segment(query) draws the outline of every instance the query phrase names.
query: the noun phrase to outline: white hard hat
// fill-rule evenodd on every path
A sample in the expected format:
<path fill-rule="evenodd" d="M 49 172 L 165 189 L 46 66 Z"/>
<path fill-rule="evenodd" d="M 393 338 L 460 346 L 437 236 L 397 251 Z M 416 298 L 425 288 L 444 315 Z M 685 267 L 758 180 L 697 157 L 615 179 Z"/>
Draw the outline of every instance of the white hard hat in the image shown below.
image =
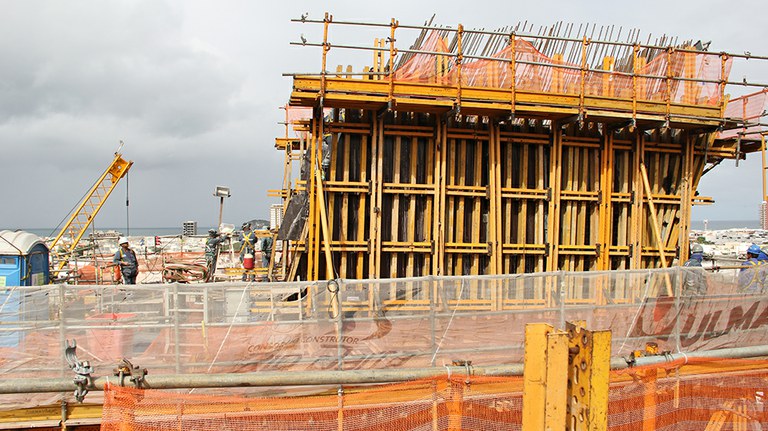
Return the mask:
<path fill-rule="evenodd" d="M 127 237 L 120 237 L 118 241 L 118 244 L 121 245 L 129 242 Z"/>

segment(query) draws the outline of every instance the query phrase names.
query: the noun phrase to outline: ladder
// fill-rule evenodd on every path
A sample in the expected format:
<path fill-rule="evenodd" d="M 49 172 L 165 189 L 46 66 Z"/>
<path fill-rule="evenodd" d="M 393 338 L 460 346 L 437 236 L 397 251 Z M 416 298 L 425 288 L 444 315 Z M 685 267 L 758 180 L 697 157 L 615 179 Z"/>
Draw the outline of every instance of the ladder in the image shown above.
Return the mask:
<path fill-rule="evenodd" d="M 108 167 L 96 182 L 80 203 L 77 208 L 50 245 L 50 250 L 56 261 L 55 272 L 59 272 L 68 262 L 81 238 L 117 184 L 127 173 L 134 162 L 123 159 L 121 152 L 116 152 L 114 158 Z M 55 247 L 63 237 L 69 238 L 70 242 L 62 252 L 57 251 Z"/>

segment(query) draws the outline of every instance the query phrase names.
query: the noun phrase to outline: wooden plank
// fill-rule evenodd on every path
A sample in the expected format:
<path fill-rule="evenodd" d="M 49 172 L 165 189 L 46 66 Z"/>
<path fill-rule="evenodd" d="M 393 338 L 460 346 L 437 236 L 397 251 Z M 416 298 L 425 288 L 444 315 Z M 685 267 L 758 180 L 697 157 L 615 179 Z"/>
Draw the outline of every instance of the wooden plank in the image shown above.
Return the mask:
<path fill-rule="evenodd" d="M 536 227 L 533 240 L 534 244 L 541 245 L 545 245 L 545 238 L 546 218 L 547 205 L 545 201 L 541 200 L 536 203 Z M 546 173 L 545 160 L 545 153 L 546 147 L 538 146 L 533 149 L 536 154 L 535 188 L 544 190 Z M 543 256 L 536 256 L 536 269 L 538 271 L 545 271 L 545 260 Z"/>
<path fill-rule="evenodd" d="M 562 129 L 558 123 L 555 123 L 552 132 L 552 143 L 550 157 L 550 183 L 551 197 L 549 205 L 548 230 L 549 255 L 547 266 L 547 271 L 554 271 L 558 270 L 558 250 L 557 245 L 559 241 L 558 236 L 560 229 L 560 185 L 562 146 Z M 548 299 L 547 303 L 551 303 L 551 299 Z"/>
<path fill-rule="evenodd" d="M 642 258 L 643 230 L 646 217 L 644 206 L 643 189 L 642 180 L 640 174 L 640 164 L 644 158 L 644 133 L 636 131 L 635 136 L 634 149 L 632 153 L 633 159 L 631 167 L 631 173 L 634 196 L 631 212 L 630 231 L 630 244 L 632 247 L 632 254 L 630 262 L 630 269 L 643 269 Z"/>
<path fill-rule="evenodd" d="M 472 223 L 473 227 L 470 232 L 470 238 L 473 243 L 480 243 L 482 221 L 481 202 L 481 198 L 476 197 L 472 199 Z M 482 169 L 484 160 L 483 153 L 484 155 L 482 141 L 478 139 L 474 141 L 474 153 L 473 157 L 474 163 L 474 168 L 472 184 L 476 186 L 483 186 Z M 477 275 L 481 274 L 480 269 L 480 264 L 478 256 L 471 256 L 471 275 Z"/>
<path fill-rule="evenodd" d="M 400 212 L 400 195 L 391 195 L 392 202 L 391 219 L 391 229 L 392 241 L 400 242 L 400 228 L 399 224 Z M 402 153 L 401 136 L 394 137 L 393 152 L 393 183 L 397 184 L 401 183 L 401 175 L 400 162 L 402 158 Z M 390 272 L 389 277 L 394 278 L 398 277 L 398 253 L 390 253 L 389 259 L 390 263 Z"/>
<path fill-rule="evenodd" d="M 410 161 L 409 168 L 409 184 L 417 184 L 417 167 L 419 162 L 418 155 L 418 138 L 414 137 L 410 137 L 409 141 L 410 145 L 410 152 L 409 157 Z M 410 196 L 409 198 L 407 214 L 408 220 L 408 226 L 403 228 L 407 229 L 407 240 L 411 242 L 415 241 L 416 223 L 416 199 L 420 199 L 422 197 Z M 406 277 L 413 277 L 415 273 L 414 270 L 414 253 L 412 252 L 407 254 L 407 260 Z"/>
<path fill-rule="evenodd" d="M 437 137 L 435 173 L 435 202 L 436 200 L 433 222 L 435 245 L 436 254 L 433 269 L 433 275 L 442 275 L 446 274 L 445 268 L 447 263 L 445 253 L 444 245 L 446 241 L 445 233 L 448 220 L 448 213 L 446 213 L 446 187 L 448 171 L 448 162 L 447 149 L 448 143 L 446 138 L 447 132 L 447 127 L 445 117 L 440 117 L 437 121 Z"/>
<path fill-rule="evenodd" d="M 517 238 L 520 243 L 529 243 L 529 239 L 527 237 L 527 228 L 528 222 L 527 218 L 528 208 L 528 200 L 524 199 L 521 199 L 518 204 L 517 231 Z M 529 167 L 530 153 L 529 155 L 530 145 L 524 144 L 519 146 L 520 152 L 520 156 L 517 169 L 519 170 L 520 180 L 520 187 L 523 188 L 528 187 Z M 522 267 L 520 272 L 524 272 L 524 267 Z M 524 258 L 520 260 L 524 262 Z"/>
<path fill-rule="evenodd" d="M 460 185 L 466 185 L 466 169 L 468 157 L 466 140 L 462 139 L 455 140 L 458 145 L 458 159 L 456 160 L 457 176 L 457 183 Z M 456 197 L 457 200 L 455 226 L 456 231 L 455 236 L 455 242 L 460 243 L 465 242 L 464 237 L 465 198 L 461 197 Z M 453 275 L 464 275 L 463 268 L 464 255 L 460 254 L 455 257 L 456 268 Z"/>
<path fill-rule="evenodd" d="M 434 189 L 436 188 L 435 181 L 435 159 L 436 143 L 432 138 L 425 141 L 426 146 L 424 152 L 426 157 L 424 169 L 425 175 L 425 184 L 429 186 L 433 189 L 433 193 L 425 197 L 425 206 L 423 218 L 424 228 L 423 226 L 424 240 L 432 239 L 433 244 L 437 241 L 437 237 L 433 233 L 433 225 L 435 206 L 435 202 Z M 433 257 L 437 254 L 433 246 L 431 252 L 424 255 L 424 266 L 423 275 L 433 274 Z M 439 126 L 435 123 L 434 128 L 434 133 L 436 133 Z"/>
<path fill-rule="evenodd" d="M 355 241 L 366 241 L 365 230 L 365 219 L 368 207 L 367 208 L 368 193 L 359 193 L 359 204 L 357 210 L 357 229 L 355 237 Z M 369 169 L 368 160 L 369 135 L 360 135 L 360 167 L 361 167 L 359 179 L 363 182 L 367 182 Z M 355 278 L 360 279 L 365 278 L 364 271 L 364 253 L 358 252 L 356 255 L 356 269 Z"/>

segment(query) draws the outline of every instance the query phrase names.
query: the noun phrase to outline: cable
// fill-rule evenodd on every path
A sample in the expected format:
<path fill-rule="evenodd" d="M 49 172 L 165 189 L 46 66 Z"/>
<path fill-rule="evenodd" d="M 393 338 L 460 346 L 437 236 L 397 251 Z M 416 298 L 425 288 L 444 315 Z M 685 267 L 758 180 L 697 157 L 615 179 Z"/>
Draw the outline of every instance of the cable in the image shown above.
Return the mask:
<path fill-rule="evenodd" d="M 130 236 L 129 210 L 129 177 L 130 173 L 128 172 L 125 177 L 126 181 L 126 236 Z"/>
<path fill-rule="evenodd" d="M 332 304 L 337 300 L 340 287 L 336 279 L 331 279 L 326 283 L 326 288 L 331 295 L 329 301 L 329 305 L 331 305 L 328 310 L 329 318 L 334 319 L 338 317 L 341 310 L 338 310 L 338 313 L 334 315 L 333 312 Z"/>

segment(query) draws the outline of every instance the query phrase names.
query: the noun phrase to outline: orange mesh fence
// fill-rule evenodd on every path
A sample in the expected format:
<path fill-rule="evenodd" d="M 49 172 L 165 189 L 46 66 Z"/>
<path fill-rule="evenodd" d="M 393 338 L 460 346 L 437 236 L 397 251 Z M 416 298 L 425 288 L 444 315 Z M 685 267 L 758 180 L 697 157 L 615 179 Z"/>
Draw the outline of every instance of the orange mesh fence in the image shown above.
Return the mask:
<path fill-rule="evenodd" d="M 631 98 L 635 97 L 640 100 L 685 104 L 717 106 L 721 101 L 721 80 L 727 80 L 733 60 L 729 58 L 724 64 L 719 53 L 663 52 L 646 63 L 644 59 L 640 59 L 635 69 L 636 78 L 624 73 L 614 72 L 613 64 L 605 63 L 603 72 L 587 67 L 582 77 L 581 65 L 564 61 L 561 55 L 555 55 L 551 58 L 537 50 L 532 43 L 521 38 L 516 39 L 514 46 L 508 45 L 496 52 L 485 56 L 498 59 L 479 59 L 462 62 L 460 69 L 445 40 L 435 31 L 429 33 L 417 50 L 424 52 L 415 54 L 393 73 L 393 80 L 400 81 L 457 85 L 460 76 L 462 86 L 509 89 L 512 85 L 512 69 L 509 62 L 513 52 L 515 57 L 514 78 L 516 91 L 532 91 L 565 94 L 581 94 L 608 97 Z M 588 45 L 587 50 L 598 49 L 596 45 Z"/>
<path fill-rule="evenodd" d="M 522 430 L 522 377 L 489 377 L 441 376 L 433 378 L 380 386 L 348 388 L 338 393 L 298 397 L 252 398 L 180 394 L 173 392 L 127 388 L 111 385 L 106 388 L 102 430 L 150 430 L 173 429 L 220 430 L 228 429 L 249 430 L 398 430 Z M 674 429 L 679 430 L 726 429 L 766 429 L 768 416 L 764 408 L 765 392 L 768 387 L 768 362 L 764 360 L 721 360 L 704 362 L 670 363 L 661 368 L 648 366 L 612 372 L 609 395 L 608 424 L 610 430 Z"/>

